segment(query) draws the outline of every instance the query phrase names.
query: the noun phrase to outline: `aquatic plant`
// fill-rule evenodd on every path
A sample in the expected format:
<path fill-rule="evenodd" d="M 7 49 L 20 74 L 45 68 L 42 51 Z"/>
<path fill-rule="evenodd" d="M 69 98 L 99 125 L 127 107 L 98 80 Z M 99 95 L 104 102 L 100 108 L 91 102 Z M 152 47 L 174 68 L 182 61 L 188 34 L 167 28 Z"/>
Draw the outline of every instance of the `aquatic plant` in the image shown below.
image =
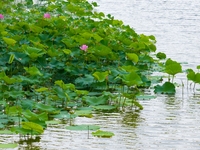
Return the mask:
<path fill-rule="evenodd" d="M 200 73 L 198 72 L 196 72 L 192 69 L 187 69 L 186 71 L 187 75 L 187 79 L 193 82 L 194 83 L 193 90 L 195 89 L 195 85 L 198 84 L 200 84 Z M 198 69 L 199 69 L 199 66 L 195 67 Z"/>
<path fill-rule="evenodd" d="M 1 11 L 7 17 L 1 16 L 0 29 L 0 102 L 0 129 L 8 128 L 13 132 L 24 135 L 39 135 L 43 133 L 49 122 L 53 119 L 70 120 L 70 126 L 74 126 L 71 121 L 77 116 L 92 117 L 94 112 L 103 111 L 110 112 L 115 111 L 129 107 L 136 109 L 144 109 L 137 100 L 137 96 L 144 95 L 141 89 L 150 88 L 152 81 L 150 77 L 156 66 L 159 66 L 160 62 L 156 58 L 164 59 L 166 55 L 159 53 L 155 59 L 151 54 L 156 52 L 156 38 L 152 35 L 137 34 L 129 25 L 124 25 L 122 21 L 114 19 L 110 14 L 106 15 L 101 12 L 96 12 L 93 8 L 97 6 L 97 2 L 90 3 L 84 0 L 48 1 L 43 5 L 34 5 L 29 1 L 22 4 L 3 3 L 0 7 Z M 165 65 L 165 72 L 174 77 L 177 73 L 181 72 L 180 64 L 168 59 Z M 99 131 L 93 135 L 110 137 L 114 134 L 107 135 L 107 132 Z"/>

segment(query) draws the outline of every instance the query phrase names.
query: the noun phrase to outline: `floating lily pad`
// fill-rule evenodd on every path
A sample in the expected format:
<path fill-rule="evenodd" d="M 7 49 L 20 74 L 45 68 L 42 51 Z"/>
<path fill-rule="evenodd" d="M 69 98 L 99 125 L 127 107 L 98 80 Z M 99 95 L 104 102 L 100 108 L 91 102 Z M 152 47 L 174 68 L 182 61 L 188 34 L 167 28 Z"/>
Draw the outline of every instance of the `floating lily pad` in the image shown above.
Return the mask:
<path fill-rule="evenodd" d="M 92 118 L 93 117 L 92 112 L 92 110 L 76 110 L 75 113 L 76 114 L 80 117 L 85 117 Z"/>
<path fill-rule="evenodd" d="M 8 144 L 0 144 L 0 148 L 14 148 L 18 147 L 18 144 L 12 143 Z"/>
<path fill-rule="evenodd" d="M 61 121 L 59 120 L 52 120 L 48 121 L 46 121 L 44 122 L 48 125 L 56 125 L 61 123 Z"/>
<path fill-rule="evenodd" d="M 77 117 L 77 115 L 75 114 L 71 114 L 66 111 L 61 111 L 60 113 L 56 115 L 52 115 L 52 117 L 60 119 L 72 119 Z"/>
<path fill-rule="evenodd" d="M 101 105 L 97 106 L 93 106 L 94 109 L 99 110 L 112 110 L 116 109 L 116 106 L 108 105 Z"/>
<path fill-rule="evenodd" d="M 75 125 L 73 126 L 67 126 L 66 129 L 71 130 L 76 130 L 80 131 L 85 130 L 96 130 L 100 129 L 100 127 L 95 125 Z"/>
<path fill-rule="evenodd" d="M 94 136 L 106 138 L 110 138 L 110 137 L 114 136 L 114 133 L 106 131 L 99 130 L 95 132 L 92 132 L 93 137 Z"/>
<path fill-rule="evenodd" d="M 155 99 L 157 97 L 154 95 L 140 95 L 136 96 L 136 99 L 148 100 L 149 99 Z"/>
<path fill-rule="evenodd" d="M 0 130 L 0 134 L 6 134 L 7 135 L 14 134 L 12 131 L 8 130 Z"/>

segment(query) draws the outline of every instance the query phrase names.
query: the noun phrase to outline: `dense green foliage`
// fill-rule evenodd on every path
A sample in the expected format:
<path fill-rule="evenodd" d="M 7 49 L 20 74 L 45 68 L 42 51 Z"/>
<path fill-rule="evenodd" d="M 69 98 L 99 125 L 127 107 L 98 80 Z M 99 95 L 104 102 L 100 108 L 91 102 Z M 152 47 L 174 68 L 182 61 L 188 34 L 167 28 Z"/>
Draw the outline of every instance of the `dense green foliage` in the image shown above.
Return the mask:
<path fill-rule="evenodd" d="M 72 119 L 77 116 L 92 117 L 93 111 L 114 111 L 129 106 L 139 109 L 144 108 L 138 103 L 137 98 L 142 93 L 142 89 L 149 88 L 152 84 L 153 80 L 150 76 L 153 71 L 162 71 L 174 77 L 177 73 L 181 73 L 182 69 L 180 64 L 170 59 L 163 65 L 159 61 L 166 58 L 165 53 L 159 53 L 155 56 L 156 48 L 156 40 L 154 36 L 147 36 L 143 34 L 137 34 L 129 25 L 124 25 L 122 21 L 114 19 L 110 14 L 106 15 L 104 13 L 94 11 L 93 7 L 97 6 L 96 2 L 90 3 L 85 0 L 78 0 L 58 1 L 52 0 L 42 5 L 32 5 L 32 1 L 22 4 L 14 4 L 3 2 L 0 7 L 0 14 L 4 14 L 0 21 L 0 111 L 0 128 L 5 128 L 9 123 L 11 131 L 22 134 L 42 134 L 47 125 L 48 121 L 55 118 L 60 119 Z M 155 93 L 166 93 L 175 94 L 175 88 L 173 83 L 167 82 L 162 86 L 155 86 Z M 196 83 L 200 82 L 196 79 L 193 74 L 198 75 L 190 71 L 187 76 Z M 100 137 L 102 133 L 97 134 L 99 131 L 93 134 Z"/>

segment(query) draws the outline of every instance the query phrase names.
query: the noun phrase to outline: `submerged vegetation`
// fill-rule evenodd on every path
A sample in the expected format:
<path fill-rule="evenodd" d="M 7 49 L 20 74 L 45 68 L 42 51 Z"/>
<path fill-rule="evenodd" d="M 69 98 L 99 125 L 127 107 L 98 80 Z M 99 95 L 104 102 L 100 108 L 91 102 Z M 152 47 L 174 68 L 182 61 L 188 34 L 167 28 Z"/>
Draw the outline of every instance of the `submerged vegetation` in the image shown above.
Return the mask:
<path fill-rule="evenodd" d="M 129 26 L 111 16 L 94 10 L 98 6 L 96 2 L 90 3 L 85 0 L 77 0 L 59 1 L 51 0 L 43 4 L 32 5 L 32 1 L 15 4 L 11 2 L 3 2 L 0 8 L 0 111 L 0 128 L 4 130 L 22 135 L 38 135 L 43 133 L 48 124 L 53 123 L 61 123 L 56 120 L 71 120 L 66 129 L 71 130 L 93 129 L 98 131 L 92 133 L 93 136 L 110 137 L 115 134 L 104 131 L 93 125 L 75 125 L 70 122 L 77 116 L 82 117 L 93 117 L 93 113 L 100 111 L 105 111 L 109 112 L 118 111 L 122 111 L 129 106 L 133 110 L 140 110 L 144 108 L 136 101 L 140 98 L 145 98 L 144 90 L 154 87 L 154 93 L 175 94 L 174 78 L 176 74 L 183 72 L 180 63 L 166 58 L 165 54 L 160 52 L 156 54 L 156 38 L 152 35 L 148 36 L 143 34 L 138 34 Z M 200 83 L 199 73 L 195 73 L 192 69 L 187 70 L 187 78 L 195 83 Z M 162 85 L 156 85 L 164 80 L 160 77 L 152 76 L 152 72 L 163 72 L 169 74 L 169 80 Z"/>

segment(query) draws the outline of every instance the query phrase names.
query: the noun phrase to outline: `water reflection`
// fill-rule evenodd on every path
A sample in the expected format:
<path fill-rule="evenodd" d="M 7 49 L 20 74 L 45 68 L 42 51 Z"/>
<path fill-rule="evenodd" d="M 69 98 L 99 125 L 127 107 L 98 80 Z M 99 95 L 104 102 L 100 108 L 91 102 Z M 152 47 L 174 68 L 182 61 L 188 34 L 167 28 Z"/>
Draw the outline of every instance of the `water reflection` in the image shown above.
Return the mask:
<path fill-rule="evenodd" d="M 35 145 L 34 143 L 40 142 L 40 139 L 42 139 L 38 136 L 34 137 L 29 137 L 31 138 L 27 137 L 20 137 L 19 141 L 18 142 L 20 146 L 20 147 L 24 147 L 25 149 L 32 150 L 40 150 L 40 146 L 35 146 L 38 144 Z"/>
<path fill-rule="evenodd" d="M 141 118 L 140 113 L 140 111 L 130 111 L 128 112 L 127 112 L 123 114 L 122 115 L 122 123 L 124 124 L 135 128 L 139 125 L 140 125 L 141 122 L 144 121 L 144 118 Z"/>
<path fill-rule="evenodd" d="M 181 109 L 183 101 L 183 99 L 180 99 L 176 97 L 172 96 L 168 97 L 166 97 L 166 99 L 164 101 L 166 105 L 166 109 L 169 110 L 177 110 Z"/>

